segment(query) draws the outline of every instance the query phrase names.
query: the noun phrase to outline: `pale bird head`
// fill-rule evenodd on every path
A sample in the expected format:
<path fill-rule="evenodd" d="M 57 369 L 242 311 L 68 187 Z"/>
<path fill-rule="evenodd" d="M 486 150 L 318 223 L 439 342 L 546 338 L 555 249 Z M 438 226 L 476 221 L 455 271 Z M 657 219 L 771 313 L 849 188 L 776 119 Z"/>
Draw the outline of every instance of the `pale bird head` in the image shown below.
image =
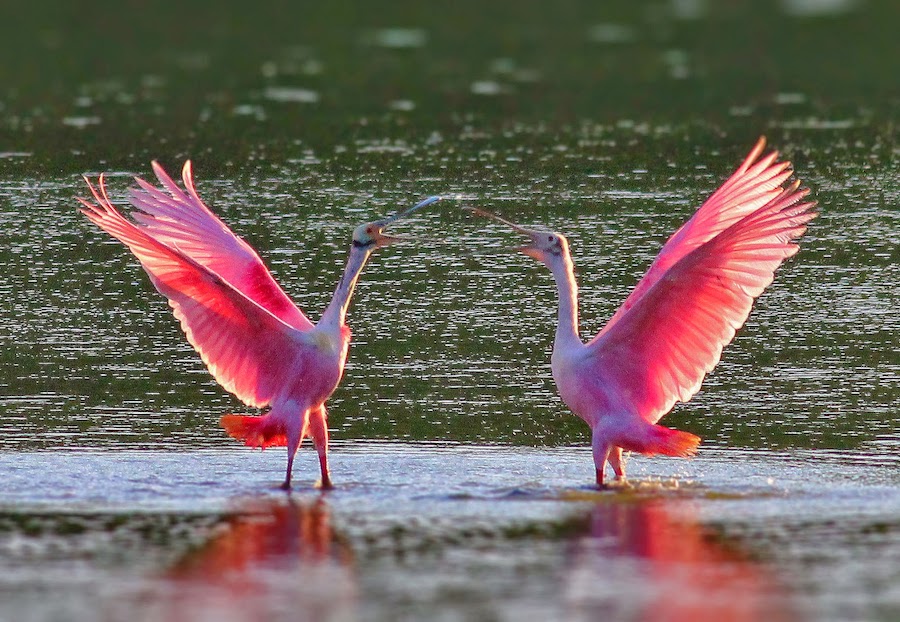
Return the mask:
<path fill-rule="evenodd" d="M 439 201 L 443 198 L 439 196 L 432 196 L 406 210 L 402 210 L 391 216 L 379 220 L 361 224 L 354 229 L 352 241 L 353 247 L 369 250 L 374 250 L 399 241 L 403 241 L 409 239 L 404 237 L 387 235 L 383 230 L 390 224 L 409 215 L 419 209 Z"/>
<path fill-rule="evenodd" d="M 400 239 L 383 233 L 385 226 L 381 221 L 374 221 L 357 226 L 354 230 L 352 241 L 353 246 L 357 248 L 373 250 L 390 244 Z"/>
<path fill-rule="evenodd" d="M 467 209 L 478 215 L 498 221 L 510 227 L 514 230 L 526 236 L 530 239 L 529 243 L 514 249 L 547 264 L 557 258 L 568 256 L 568 244 L 564 235 L 555 232 L 532 229 L 515 224 L 488 211 L 477 208 L 467 207 Z"/>

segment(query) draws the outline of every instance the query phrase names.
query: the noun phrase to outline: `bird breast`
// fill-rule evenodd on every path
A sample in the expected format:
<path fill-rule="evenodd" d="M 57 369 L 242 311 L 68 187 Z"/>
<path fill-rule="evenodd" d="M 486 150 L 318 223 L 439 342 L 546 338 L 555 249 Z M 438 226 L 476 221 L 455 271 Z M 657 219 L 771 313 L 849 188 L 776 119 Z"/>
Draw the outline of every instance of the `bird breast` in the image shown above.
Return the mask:
<path fill-rule="evenodd" d="M 311 346 L 317 356 L 326 358 L 333 357 L 338 365 L 343 366 L 349 346 L 351 335 L 349 328 L 344 324 L 338 327 L 317 325 L 312 331 L 304 333 L 303 339 Z"/>
<path fill-rule="evenodd" d="M 578 416 L 592 427 L 608 409 L 608 401 L 600 385 L 600 379 L 595 377 L 592 367 L 583 355 L 554 352 L 551 364 L 552 374 L 563 402 Z"/>
<path fill-rule="evenodd" d="M 341 339 L 342 335 L 336 335 L 330 332 L 320 331 L 313 331 L 312 340 L 317 349 L 323 354 L 330 355 L 338 354 L 347 349 L 348 341 Z"/>
<path fill-rule="evenodd" d="M 330 396 L 340 382 L 349 346 L 349 331 L 336 332 L 315 329 L 305 334 L 305 342 L 307 346 L 297 364 L 296 374 L 289 391 L 293 395 L 303 395 L 305 401 L 315 404 L 322 402 Z"/>

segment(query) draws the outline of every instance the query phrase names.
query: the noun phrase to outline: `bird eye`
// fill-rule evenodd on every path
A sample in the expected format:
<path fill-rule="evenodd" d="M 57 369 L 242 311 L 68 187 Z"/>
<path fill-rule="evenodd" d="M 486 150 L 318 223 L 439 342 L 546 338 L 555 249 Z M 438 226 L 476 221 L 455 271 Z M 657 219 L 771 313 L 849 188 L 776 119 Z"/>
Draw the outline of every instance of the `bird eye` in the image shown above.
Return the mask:
<path fill-rule="evenodd" d="M 548 236 L 548 242 L 552 242 L 554 241 L 554 237 L 551 235 L 552 236 Z"/>

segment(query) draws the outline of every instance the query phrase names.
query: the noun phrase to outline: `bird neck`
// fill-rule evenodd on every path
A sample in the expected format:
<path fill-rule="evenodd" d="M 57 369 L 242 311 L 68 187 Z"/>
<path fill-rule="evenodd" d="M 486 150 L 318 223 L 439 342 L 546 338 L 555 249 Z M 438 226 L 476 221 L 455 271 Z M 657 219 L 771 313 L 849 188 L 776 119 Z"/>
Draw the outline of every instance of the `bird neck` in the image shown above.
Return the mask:
<path fill-rule="evenodd" d="M 344 271 L 335 291 L 331 301 L 320 319 L 318 326 L 325 328 L 337 330 L 344 326 L 347 310 L 357 281 L 371 253 L 371 247 L 362 248 L 352 245 Z"/>
<path fill-rule="evenodd" d="M 575 279 L 573 266 L 570 256 L 565 252 L 559 256 L 552 259 L 549 263 L 549 267 L 554 277 L 557 286 L 559 298 L 558 321 L 555 338 L 554 349 L 582 343 L 578 333 L 578 315 L 577 284 Z"/>

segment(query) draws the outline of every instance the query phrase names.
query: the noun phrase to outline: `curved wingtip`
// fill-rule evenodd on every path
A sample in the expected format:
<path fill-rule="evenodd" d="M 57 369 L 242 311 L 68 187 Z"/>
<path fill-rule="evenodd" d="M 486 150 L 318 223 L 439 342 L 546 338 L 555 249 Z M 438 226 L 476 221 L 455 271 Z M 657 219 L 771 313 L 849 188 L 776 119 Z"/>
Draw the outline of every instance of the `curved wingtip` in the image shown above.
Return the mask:
<path fill-rule="evenodd" d="M 191 194 L 195 194 L 193 180 L 193 176 L 192 163 L 190 159 L 186 159 L 182 168 L 182 179 L 185 187 Z"/>
<path fill-rule="evenodd" d="M 174 187 L 177 188 L 175 183 L 162 165 L 157 160 L 153 160 L 151 163 L 152 169 L 157 178 L 162 185 L 170 189 Z"/>
<path fill-rule="evenodd" d="M 761 135 L 737 171 L 742 172 L 746 172 L 759 158 L 765 148 L 767 142 L 765 136 Z M 773 161 L 777 156 L 777 151 L 772 158 Z"/>

